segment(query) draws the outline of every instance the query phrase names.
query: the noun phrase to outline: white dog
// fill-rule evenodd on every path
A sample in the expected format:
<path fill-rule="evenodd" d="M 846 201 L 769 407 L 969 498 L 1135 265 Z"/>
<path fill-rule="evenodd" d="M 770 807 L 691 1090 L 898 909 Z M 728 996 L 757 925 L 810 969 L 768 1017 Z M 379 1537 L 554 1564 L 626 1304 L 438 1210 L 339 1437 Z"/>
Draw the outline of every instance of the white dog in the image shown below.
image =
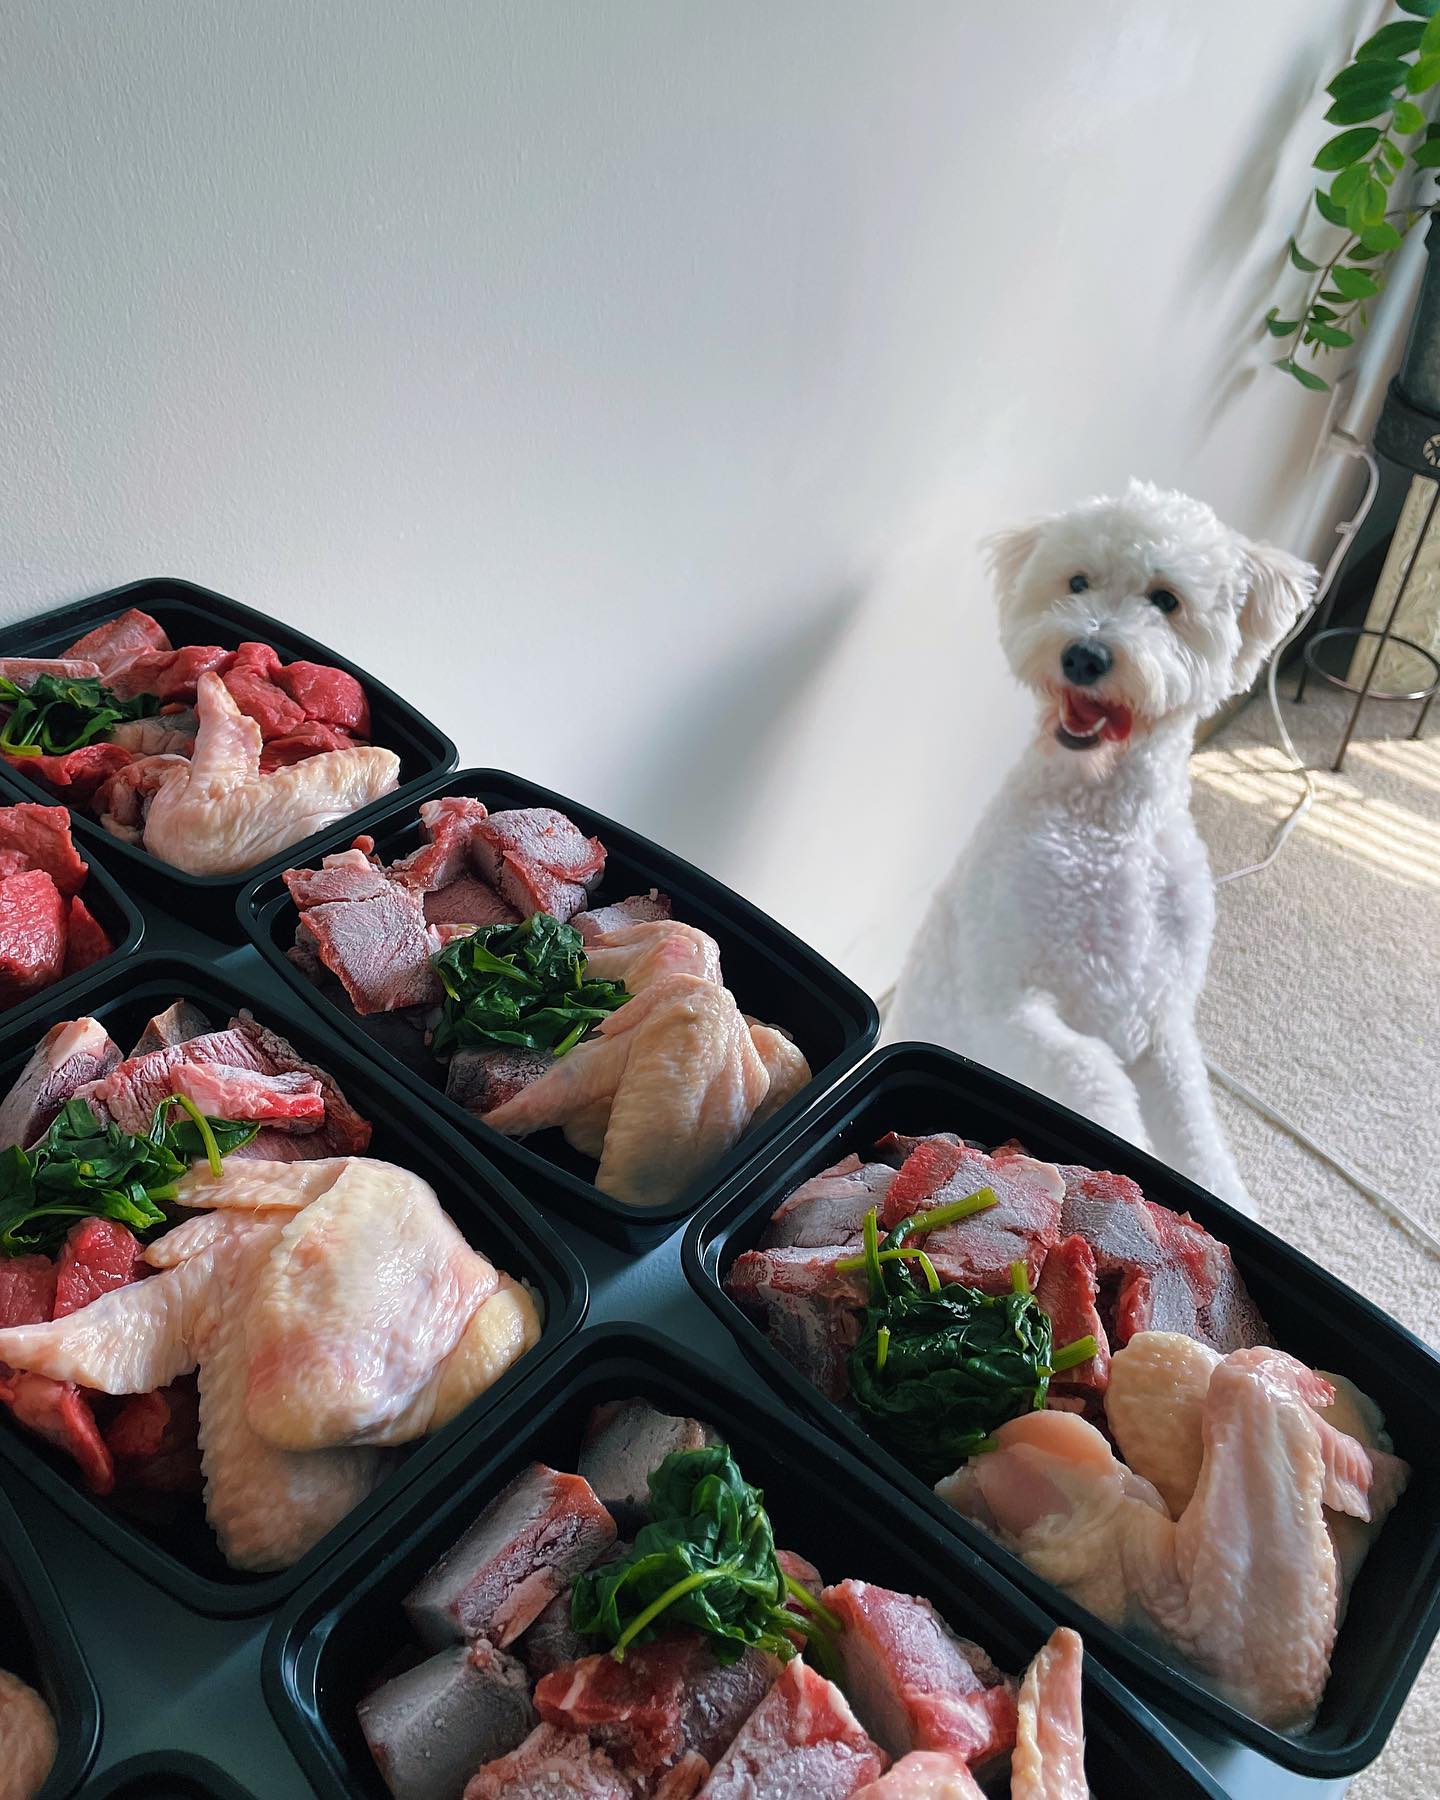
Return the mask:
<path fill-rule="evenodd" d="M 938 1041 L 1014 1077 L 1146 1149 L 1245 1211 L 1250 1203 L 1215 1111 L 1193 1016 L 1214 929 L 1214 891 L 1207 858 L 1189 813 L 1189 759 L 1196 723 L 1251 683 L 1313 592 L 1315 570 L 1281 550 L 1244 540 L 1197 500 L 1134 481 L 1121 498 L 1092 498 L 1072 511 L 999 535 L 987 547 L 1000 599 L 1002 647 L 1015 674 L 1042 702 L 1036 740 L 1006 781 L 929 909 L 900 978 L 885 1035 Z"/>

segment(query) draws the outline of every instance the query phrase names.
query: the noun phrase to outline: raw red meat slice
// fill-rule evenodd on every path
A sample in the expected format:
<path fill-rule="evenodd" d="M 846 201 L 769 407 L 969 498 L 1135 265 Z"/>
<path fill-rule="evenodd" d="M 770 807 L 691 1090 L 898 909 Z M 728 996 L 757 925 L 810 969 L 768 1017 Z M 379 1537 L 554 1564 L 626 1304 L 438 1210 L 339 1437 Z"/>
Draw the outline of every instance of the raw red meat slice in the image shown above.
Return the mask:
<path fill-rule="evenodd" d="M 130 1053 L 132 1058 L 160 1049 L 177 1045 L 210 1033 L 212 1027 L 202 1011 L 187 1000 L 179 999 L 147 1022 L 146 1028 Z"/>
<path fill-rule="evenodd" d="M 888 1132 L 877 1140 L 873 1148 L 876 1157 L 898 1170 L 921 1145 L 935 1143 L 941 1144 L 960 1145 L 969 1141 L 953 1133 L 941 1133 L 913 1135 Z M 979 1149 L 985 1146 L 975 1145 Z"/>
<path fill-rule="evenodd" d="M 396 1800 L 454 1800 L 477 1768 L 518 1747 L 537 1722 L 522 1664 L 483 1642 L 447 1649 L 393 1678 L 363 1699 L 358 1708 L 359 1722 L 376 1764 Z"/>
<path fill-rule="evenodd" d="M 368 699 L 360 682 L 346 672 L 330 666 L 304 661 L 297 661 L 279 667 L 272 678 L 289 698 L 300 707 L 308 720 L 335 727 L 353 737 L 368 737 L 371 727 Z"/>
<path fill-rule="evenodd" d="M 198 1438 L 198 1391 L 195 1376 L 186 1376 L 164 1388 L 126 1398 L 105 1430 L 103 1438 L 114 1461 L 118 1485 L 160 1492 L 199 1492 L 203 1484 Z"/>
<path fill-rule="evenodd" d="M 27 692 L 41 676 L 51 675 L 63 679 L 94 679 L 100 676 L 100 666 L 92 660 L 84 658 L 44 658 L 0 657 L 0 677 Z"/>
<path fill-rule="evenodd" d="M 431 962 L 440 945 L 425 923 L 422 894 L 390 881 L 369 899 L 332 902 L 312 906 L 304 913 L 304 925 L 322 963 L 340 979 L 356 1011 L 363 1015 L 440 1001 L 443 991 Z"/>
<path fill-rule="evenodd" d="M 447 796 L 424 803 L 420 809 L 422 840 L 421 846 L 390 866 L 390 878 L 405 887 L 428 894 L 447 886 L 469 871 L 476 834 L 488 816 L 488 810 L 480 801 L 462 796 Z"/>
<path fill-rule="evenodd" d="M 703 1635 L 685 1630 L 628 1649 L 622 1663 L 607 1652 L 588 1656 L 546 1675 L 535 1688 L 535 1704 L 542 1721 L 592 1738 L 620 1771 L 648 1784 L 667 1775 L 666 1794 L 693 1794 L 780 1674 L 777 1658 L 751 1647 L 732 1665 L 720 1664 Z"/>
<path fill-rule="evenodd" d="M 848 1390 L 847 1356 L 859 1338 L 860 1320 L 869 1294 L 863 1272 L 839 1272 L 834 1264 L 846 1251 L 832 1247 L 767 1249 L 745 1252 L 736 1258 L 726 1279 L 726 1289 L 742 1310 L 755 1319 L 784 1356 L 830 1398 L 841 1399 Z"/>
<path fill-rule="evenodd" d="M 512 1099 L 552 1067 L 555 1059 L 548 1051 L 528 1051 L 516 1048 L 485 1051 L 461 1051 L 452 1056 L 447 1069 L 445 1093 L 448 1098 L 478 1116 Z"/>
<path fill-rule="evenodd" d="M 1084 1238 L 1074 1234 L 1062 1240 L 1049 1253 L 1035 1291 L 1036 1301 L 1052 1322 L 1052 1342 L 1057 1349 L 1087 1335 L 1094 1335 L 1098 1347 L 1096 1356 L 1055 1377 L 1051 1383 L 1051 1397 L 1077 1393 L 1102 1394 L 1109 1383 L 1110 1355 L 1106 1332 L 1097 1309 L 1098 1290 L 1093 1253 Z"/>
<path fill-rule="evenodd" d="M 843 1621 L 838 1643 L 848 1691 L 865 1726 L 893 1757 L 918 1749 L 951 1751 L 976 1766 L 1007 1753 L 1015 1741 L 1016 1683 L 1002 1675 L 980 1647 L 952 1632 L 929 1601 L 851 1579 L 825 1590 L 821 1601 Z"/>
<path fill-rule="evenodd" d="M 1047 1251 L 1058 1241 L 1065 1181 L 1054 1165 L 1012 1155 L 997 1160 L 968 1145 L 934 1137 L 923 1141 L 906 1159 L 887 1192 L 881 1223 L 886 1230 L 913 1214 L 990 1189 L 998 1199 L 996 1206 L 933 1232 L 925 1238 L 924 1247 L 942 1280 L 961 1282 L 990 1293 L 1010 1292 L 1012 1263 L 1024 1261 L 1032 1288 L 1038 1281 Z"/>
<path fill-rule="evenodd" d="M 604 1752 L 572 1733 L 541 1724 L 513 1753 L 490 1763 L 476 1773 L 465 1788 L 463 1800 L 636 1800 L 634 1785 L 616 1769 Z"/>
<path fill-rule="evenodd" d="M 57 1319 L 81 1308 L 97 1298 L 136 1279 L 142 1253 L 141 1244 L 124 1225 L 112 1220 L 92 1216 L 72 1226 L 58 1255 L 56 1270 L 56 1288 L 52 1316 Z"/>
<path fill-rule="evenodd" d="M 267 1075 L 220 1066 L 181 1063 L 171 1070 L 172 1092 L 187 1097 L 208 1117 L 265 1124 L 299 1133 L 315 1129 L 324 1123 L 326 1108 L 320 1083 L 311 1076 L 296 1072 Z"/>
<path fill-rule="evenodd" d="M 57 1279 L 56 1267 L 48 1256 L 32 1254 L 0 1259 L 0 1328 L 43 1322 L 53 1318 Z"/>
<path fill-rule="evenodd" d="M 463 875 L 438 890 L 425 892 L 423 899 L 424 916 L 429 923 L 456 923 L 476 926 L 516 923 L 520 917 L 493 889 L 473 876 Z"/>
<path fill-rule="evenodd" d="M 273 647 L 257 642 L 245 642 L 240 645 L 221 678 L 240 710 L 258 723 L 264 739 L 280 738 L 294 731 L 305 722 L 305 713 L 274 680 L 282 665 Z"/>
<path fill-rule="evenodd" d="M 19 1423 L 74 1458 L 90 1490 L 97 1495 L 109 1494 L 114 1488 L 114 1470 L 110 1453 L 101 1436 L 87 1397 L 71 1382 L 59 1382 L 31 1372 L 15 1372 L 0 1363 L 0 1402 L 8 1406 Z"/>
<path fill-rule="evenodd" d="M 560 1473 L 538 1462 L 530 1465 L 497 1497 L 406 1598 L 405 1608 L 422 1642 L 432 1648 L 483 1636 L 503 1649 L 616 1538 L 615 1524 L 580 1476 Z"/>
<path fill-rule="evenodd" d="M 100 1023 L 90 1017 L 54 1025 L 39 1043 L 0 1108 L 0 1150 L 15 1145 L 29 1148 L 48 1128 L 63 1105 L 81 1089 L 101 1079 L 120 1062 L 120 1052 Z"/>
<path fill-rule="evenodd" d="M 69 900 L 67 924 L 66 951 L 63 972 L 67 975 L 87 968 L 113 952 L 114 946 L 103 926 L 90 911 L 81 896 L 76 895 Z"/>
<path fill-rule="evenodd" d="M 269 1073 L 297 1073 L 309 1076 L 319 1083 L 325 1101 L 325 1122 L 322 1130 L 305 1139 L 305 1156 L 362 1155 L 368 1149 L 372 1133 L 372 1124 L 357 1111 L 325 1068 L 307 1062 L 284 1037 L 266 1027 L 244 1012 L 230 1026 L 248 1043 L 254 1056 L 262 1060 Z"/>
<path fill-rule="evenodd" d="M 646 895 L 633 896 L 598 909 L 581 911 L 570 919 L 587 943 L 598 937 L 631 924 L 668 920 L 672 915 L 671 897 L 652 888 Z"/>
<path fill-rule="evenodd" d="M 164 702 L 195 701 L 199 676 L 210 669 L 222 674 L 230 667 L 233 653 L 223 647 L 212 645 L 188 645 L 172 650 L 156 650 L 141 652 L 105 678 L 105 685 L 120 698 L 128 699 L 143 693 L 154 695 Z"/>
<path fill-rule="evenodd" d="M 42 870 L 31 870 L 0 878 L 0 1005 L 9 1005 L 53 983 L 64 971 L 68 906 L 50 876 Z"/>
<path fill-rule="evenodd" d="M 264 742 L 259 762 L 260 773 L 265 774 L 301 762 L 314 755 L 352 748 L 357 741 L 341 731 L 318 721 L 306 720 L 294 730 Z"/>
<path fill-rule="evenodd" d="M 621 1531 L 634 1531 L 649 1520 L 649 1475 L 672 1453 L 696 1450 L 716 1442 L 715 1432 L 695 1418 L 664 1414 L 643 1399 L 635 1398 L 597 1406 L 590 1414 L 577 1463 L 578 1473 L 586 1479 Z"/>
<path fill-rule="evenodd" d="M 318 868 L 298 868 L 285 871 L 282 878 L 298 910 L 303 912 L 313 906 L 345 901 L 370 899 L 382 893 L 388 884 L 384 870 L 377 870 L 362 858 L 356 863 L 332 864 Z"/>
<path fill-rule="evenodd" d="M 77 640 L 62 653 L 64 657 L 89 659 L 98 665 L 103 674 L 127 663 L 136 655 L 149 651 L 168 651 L 172 647 L 166 633 L 154 618 L 140 610 L 132 608 L 94 628 Z"/>
<path fill-rule="evenodd" d="M 845 1800 L 884 1771 L 888 1760 L 884 1751 L 865 1734 L 840 1690 L 796 1657 L 788 1664 L 715 1767 L 703 1791 L 706 1800 Z"/>
<path fill-rule="evenodd" d="M 480 875 L 525 917 L 544 911 L 566 922 L 586 904 L 588 889 L 597 882 L 605 865 L 605 851 L 598 839 L 586 838 L 568 817 L 553 809 L 540 807 L 492 813 L 479 827 L 472 842 L 472 857 Z"/>
<path fill-rule="evenodd" d="M 98 788 L 132 761 L 131 753 L 119 745 L 97 742 L 60 755 L 19 756 L 6 753 L 5 761 L 20 774 L 48 785 L 58 791 L 70 805 L 82 807 L 87 805 Z"/>
<path fill-rule="evenodd" d="M 74 846 L 68 812 L 62 808 L 38 803 L 22 803 L 0 809 L 0 852 L 17 854 L 25 858 L 18 868 L 40 869 L 48 873 L 61 893 L 68 897 L 77 894 L 86 880 L 88 867 Z"/>
<path fill-rule="evenodd" d="M 865 1215 L 872 1209 L 882 1209 L 897 1172 L 886 1163 L 861 1163 L 858 1157 L 851 1156 L 800 1185 L 776 1210 L 762 1240 L 767 1247 L 813 1247 L 848 1245 L 861 1235 Z"/>

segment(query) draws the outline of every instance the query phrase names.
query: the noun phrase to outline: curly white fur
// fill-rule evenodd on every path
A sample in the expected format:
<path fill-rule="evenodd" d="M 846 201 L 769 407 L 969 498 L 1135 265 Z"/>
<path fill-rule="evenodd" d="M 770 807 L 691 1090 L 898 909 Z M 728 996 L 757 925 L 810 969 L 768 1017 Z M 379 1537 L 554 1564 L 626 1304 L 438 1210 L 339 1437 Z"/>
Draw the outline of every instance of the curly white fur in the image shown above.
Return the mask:
<path fill-rule="evenodd" d="M 887 1022 L 887 1037 L 935 1040 L 1009 1074 L 1154 1153 L 1234 1205 L 1251 1205 L 1214 1108 L 1193 1017 L 1214 929 L 1214 893 L 1208 861 L 1190 815 L 1188 759 L 1197 722 L 1250 684 L 1313 592 L 1315 570 L 1283 551 L 1243 539 L 1195 499 L 1133 481 L 1122 496 L 1093 498 L 1070 511 L 997 536 L 987 547 L 1000 599 L 1002 644 L 1013 671 L 1041 700 L 1036 739 L 996 796 L 933 902 L 908 956 Z M 1098 680 L 1076 687 L 1061 668 L 1063 652 L 1079 643 L 1111 662 Z"/>

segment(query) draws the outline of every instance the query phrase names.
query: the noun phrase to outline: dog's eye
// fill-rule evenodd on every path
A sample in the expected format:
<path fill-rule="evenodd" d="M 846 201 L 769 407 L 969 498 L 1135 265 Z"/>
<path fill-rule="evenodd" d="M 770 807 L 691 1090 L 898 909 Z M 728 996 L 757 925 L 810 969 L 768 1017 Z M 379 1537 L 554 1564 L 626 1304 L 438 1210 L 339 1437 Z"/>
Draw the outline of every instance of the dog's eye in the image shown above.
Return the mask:
<path fill-rule="evenodd" d="M 1151 603 L 1157 607 L 1164 614 L 1173 614 L 1178 608 L 1180 603 L 1178 597 L 1170 590 L 1162 588 L 1151 592 L 1148 597 Z"/>
<path fill-rule="evenodd" d="M 1070 577 L 1068 586 L 1071 592 L 1078 594 L 1087 591 L 1090 586 L 1089 578 L 1079 572 Z"/>

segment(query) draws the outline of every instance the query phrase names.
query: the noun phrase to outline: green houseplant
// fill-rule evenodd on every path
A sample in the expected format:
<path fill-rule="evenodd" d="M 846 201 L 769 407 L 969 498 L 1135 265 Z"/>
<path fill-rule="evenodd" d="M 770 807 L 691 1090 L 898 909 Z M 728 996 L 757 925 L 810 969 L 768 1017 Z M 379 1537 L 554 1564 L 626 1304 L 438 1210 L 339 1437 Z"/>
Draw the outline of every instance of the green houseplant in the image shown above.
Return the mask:
<path fill-rule="evenodd" d="M 1332 350 L 1349 347 L 1368 323 L 1368 306 L 1382 288 L 1387 262 L 1419 220 L 1433 213 L 1440 201 L 1411 195 L 1396 202 L 1396 188 L 1411 171 L 1440 171 L 1440 124 L 1429 123 L 1419 100 L 1440 85 L 1440 0 L 1398 0 L 1399 17 L 1366 40 L 1325 88 L 1332 100 L 1325 119 L 1342 128 L 1321 147 L 1312 163 L 1329 181 L 1315 189 L 1310 203 L 1334 249 L 1306 252 L 1294 236 L 1287 247 L 1291 265 L 1313 277 L 1298 317 L 1282 317 L 1277 306 L 1266 315 L 1265 326 L 1272 337 L 1289 341 L 1289 350 L 1275 365 L 1309 389 L 1325 390 L 1330 384 L 1313 365 Z"/>

